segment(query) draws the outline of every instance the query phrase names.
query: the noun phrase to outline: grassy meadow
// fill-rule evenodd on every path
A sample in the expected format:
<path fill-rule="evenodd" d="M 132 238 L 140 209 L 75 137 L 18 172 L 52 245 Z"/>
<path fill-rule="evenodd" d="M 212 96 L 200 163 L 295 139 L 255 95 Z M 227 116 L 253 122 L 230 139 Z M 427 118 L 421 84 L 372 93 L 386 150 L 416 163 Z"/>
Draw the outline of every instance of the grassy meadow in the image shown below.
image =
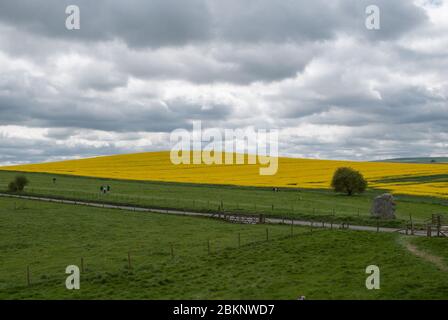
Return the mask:
<path fill-rule="evenodd" d="M 266 225 L 239 225 L 208 219 L 133 212 L 0 198 L 0 254 L 0 299 L 295 299 L 303 294 L 310 299 L 446 299 L 448 295 L 448 273 L 440 270 L 433 264 L 412 254 L 402 245 L 402 241 L 412 241 L 416 246 L 440 254 L 447 263 L 448 253 L 444 239 L 412 239 L 401 235 L 341 230 L 315 230 L 311 233 L 309 229 L 296 227 L 292 238 L 289 226 L 269 226 L 269 238 L 266 242 Z M 85 269 L 81 276 L 81 290 L 65 290 L 65 266 L 72 264 L 79 265 L 83 256 Z M 365 268 L 372 264 L 379 265 L 381 272 L 381 290 L 367 290 L 365 286 Z M 26 267 L 30 269 L 31 287 L 26 284 Z M 127 252 L 131 254 L 131 270 L 128 265 Z M 210 240 L 210 254 L 207 248 Z M 238 246 L 238 233 L 241 241 Z"/>
<path fill-rule="evenodd" d="M 235 186 L 173 183 L 106 179 L 36 173 L 25 173 L 30 182 L 25 191 L 30 194 L 114 203 L 132 204 L 142 206 L 216 212 L 219 206 L 223 203 L 224 211 L 240 213 L 262 213 L 270 216 L 283 217 L 321 221 L 344 221 L 365 225 L 376 224 L 376 220 L 370 218 L 370 209 L 373 197 L 383 192 L 379 190 L 370 190 L 364 194 L 350 197 L 327 190 L 285 188 L 278 192 L 273 192 L 271 188 L 239 187 Z M 431 197 L 422 197 L 402 195 L 397 197 L 397 220 L 381 222 L 384 226 L 397 226 L 402 225 L 412 217 L 413 221 L 417 223 L 422 223 L 434 213 L 448 214 L 448 201 Z M 0 191 L 6 192 L 8 183 L 19 173 L 15 172 L 0 171 Z M 100 186 L 111 185 L 111 192 L 105 195 L 101 194 Z M 57 179 L 55 184 L 53 178 Z"/>

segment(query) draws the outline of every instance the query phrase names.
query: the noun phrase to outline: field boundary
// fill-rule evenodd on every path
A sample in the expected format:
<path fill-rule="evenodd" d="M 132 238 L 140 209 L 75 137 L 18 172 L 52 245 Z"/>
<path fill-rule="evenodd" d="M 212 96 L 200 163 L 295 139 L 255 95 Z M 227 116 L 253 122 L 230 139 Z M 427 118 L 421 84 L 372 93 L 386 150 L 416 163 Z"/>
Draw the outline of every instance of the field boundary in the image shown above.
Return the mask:
<path fill-rule="evenodd" d="M 241 215 L 217 212 L 213 213 L 195 212 L 190 210 L 186 211 L 167 209 L 163 209 L 125 205 L 116 205 L 89 201 L 60 199 L 50 197 L 30 196 L 4 193 L 0 193 L 0 197 L 4 197 L 20 199 L 40 201 L 64 204 L 89 206 L 98 208 L 113 209 L 128 211 L 177 215 L 181 216 L 202 217 L 217 219 L 232 222 L 238 221 Z M 269 224 L 278 224 L 300 226 L 314 228 L 345 229 L 359 231 L 379 232 L 388 233 L 404 233 L 404 229 L 397 228 L 365 226 L 361 225 L 351 225 L 347 223 L 336 223 L 323 221 L 321 222 L 302 220 L 298 220 L 289 218 L 282 218 L 262 217 L 262 223 Z M 426 231 L 415 231 L 413 235 L 416 236 L 427 236 Z"/>

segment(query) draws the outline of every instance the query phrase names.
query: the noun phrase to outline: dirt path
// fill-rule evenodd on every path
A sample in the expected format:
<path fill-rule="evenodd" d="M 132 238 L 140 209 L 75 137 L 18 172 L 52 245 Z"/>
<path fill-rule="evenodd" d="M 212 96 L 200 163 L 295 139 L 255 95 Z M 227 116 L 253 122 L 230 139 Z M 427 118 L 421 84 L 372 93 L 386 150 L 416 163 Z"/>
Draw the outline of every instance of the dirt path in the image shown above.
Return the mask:
<path fill-rule="evenodd" d="M 225 219 L 224 214 L 196 212 L 165 209 L 136 207 L 129 205 L 120 205 L 106 204 L 87 201 L 69 200 L 65 200 L 48 197 L 43 197 L 20 195 L 16 195 L 0 193 L 0 197 L 5 197 L 41 201 L 75 205 L 80 205 L 94 207 L 132 211 L 147 212 L 167 214 L 178 215 L 195 216 Z M 402 233 L 405 231 L 397 228 L 379 227 L 356 225 L 342 225 L 337 223 L 319 222 L 306 221 L 293 219 L 271 218 L 266 218 L 264 223 L 271 224 L 282 224 L 314 227 L 315 228 L 346 229 L 362 231 L 394 233 Z M 426 236 L 425 231 L 417 231 L 412 235 L 417 236 Z M 226 214 L 227 218 L 237 217 L 236 215 Z"/>
<path fill-rule="evenodd" d="M 448 272 L 448 267 L 443 260 L 444 259 L 438 256 L 434 255 L 433 255 L 418 248 L 414 244 L 410 243 L 409 239 L 402 239 L 402 243 L 408 251 L 415 255 L 416 256 L 429 262 L 433 264 L 439 268 L 441 270 L 445 272 Z"/>

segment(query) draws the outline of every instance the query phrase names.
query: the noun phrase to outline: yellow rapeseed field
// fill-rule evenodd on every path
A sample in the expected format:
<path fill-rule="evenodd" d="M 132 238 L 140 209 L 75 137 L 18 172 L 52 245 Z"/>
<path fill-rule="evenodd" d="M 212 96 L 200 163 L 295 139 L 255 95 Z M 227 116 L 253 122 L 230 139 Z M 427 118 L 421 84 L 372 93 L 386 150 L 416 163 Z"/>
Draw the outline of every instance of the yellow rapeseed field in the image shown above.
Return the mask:
<path fill-rule="evenodd" d="M 395 193 L 448 197 L 448 184 L 447 180 L 438 181 L 434 178 L 426 178 L 422 181 L 421 177 L 441 175 L 448 175 L 448 164 L 420 164 L 398 163 L 364 162 L 324 160 L 289 158 L 279 158 L 277 174 L 270 176 L 259 175 L 260 164 L 254 165 L 204 165 L 175 165 L 170 162 L 170 152 L 151 152 L 149 153 L 127 154 L 58 162 L 4 167 L 0 167 L 0 170 L 9 170 L 29 172 L 38 172 L 118 179 L 181 182 L 253 186 L 301 187 L 306 188 L 329 188 L 332 175 L 336 168 L 343 166 L 348 166 L 360 171 L 369 182 L 369 186 L 377 188 L 389 190 Z"/>

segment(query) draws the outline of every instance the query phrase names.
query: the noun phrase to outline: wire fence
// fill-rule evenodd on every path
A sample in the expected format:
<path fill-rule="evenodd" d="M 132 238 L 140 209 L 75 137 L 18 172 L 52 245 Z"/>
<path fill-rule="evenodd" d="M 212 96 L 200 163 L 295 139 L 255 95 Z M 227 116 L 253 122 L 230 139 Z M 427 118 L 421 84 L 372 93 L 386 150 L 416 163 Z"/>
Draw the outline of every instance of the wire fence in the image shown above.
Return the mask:
<path fill-rule="evenodd" d="M 185 241 L 181 239 L 170 241 L 162 241 L 149 245 L 143 240 L 130 245 L 126 240 L 122 243 L 115 243 L 120 250 L 113 250 L 99 254 L 92 254 L 89 249 L 84 250 L 76 249 L 77 255 L 65 255 L 58 259 L 58 263 L 50 262 L 54 257 L 43 254 L 38 250 L 33 251 L 34 255 L 28 257 L 28 262 L 17 269 L 17 262 L 10 262 L 2 261 L 1 265 L 3 270 L 7 271 L 8 279 L 0 280 L 0 289 L 6 289 L 19 288 L 50 283 L 61 283 L 65 278 L 65 267 L 74 263 L 80 268 L 85 280 L 96 281 L 105 277 L 137 272 L 154 268 L 166 267 L 173 263 L 184 262 L 193 259 L 201 259 L 215 256 L 227 251 L 248 249 L 252 246 L 286 238 L 294 238 L 301 235 L 311 235 L 319 229 L 321 223 L 324 228 L 326 221 L 313 223 L 307 228 L 295 226 L 292 219 L 291 226 L 257 225 L 254 229 L 222 234 L 217 237 L 210 237 L 192 241 Z M 14 210 L 27 209 L 27 200 L 18 200 L 14 202 Z M 284 220 L 284 225 L 289 222 Z"/>
<path fill-rule="evenodd" d="M 270 203 L 256 202 L 250 202 L 226 200 L 183 199 L 176 196 L 170 197 L 132 195 L 112 192 L 108 193 L 94 192 L 78 190 L 56 190 L 52 189 L 47 192 L 43 189 L 28 188 L 26 193 L 36 195 L 61 197 L 67 199 L 93 201 L 104 203 L 125 204 L 158 208 L 165 208 L 181 210 L 195 210 L 207 212 L 212 211 L 223 211 L 238 213 L 260 213 L 268 215 L 293 215 L 326 216 L 351 217 L 369 217 L 371 213 L 362 208 L 346 207 L 340 211 L 335 208 L 323 208 L 303 200 L 299 200 L 287 203 L 281 200 Z"/>
<path fill-rule="evenodd" d="M 101 254 L 92 254 L 87 250 L 76 249 L 77 254 L 70 254 L 66 253 L 58 257 L 56 263 L 52 254 L 41 254 L 38 247 L 32 256 L 27 257 L 28 262 L 21 265 L 14 261 L 2 261 L 2 269 L 8 273 L 8 279 L 0 282 L 0 290 L 19 290 L 29 287 L 45 285 L 64 285 L 66 277 L 65 268 L 70 265 L 75 265 L 79 267 L 83 281 L 89 281 L 93 282 L 110 277 L 122 276 L 130 273 L 134 274 L 168 267 L 178 264 L 184 264 L 194 261 L 209 259 L 213 259 L 226 252 L 232 254 L 239 250 L 249 251 L 277 240 L 294 239 L 304 236 L 312 236 L 317 230 L 313 228 L 295 227 L 267 227 L 261 226 L 253 230 L 240 231 L 214 238 L 208 238 L 192 241 L 171 241 L 156 245 L 149 246 L 143 243 L 137 244 L 127 250 L 113 251 L 108 251 Z M 126 246 L 116 245 L 121 248 Z"/>

